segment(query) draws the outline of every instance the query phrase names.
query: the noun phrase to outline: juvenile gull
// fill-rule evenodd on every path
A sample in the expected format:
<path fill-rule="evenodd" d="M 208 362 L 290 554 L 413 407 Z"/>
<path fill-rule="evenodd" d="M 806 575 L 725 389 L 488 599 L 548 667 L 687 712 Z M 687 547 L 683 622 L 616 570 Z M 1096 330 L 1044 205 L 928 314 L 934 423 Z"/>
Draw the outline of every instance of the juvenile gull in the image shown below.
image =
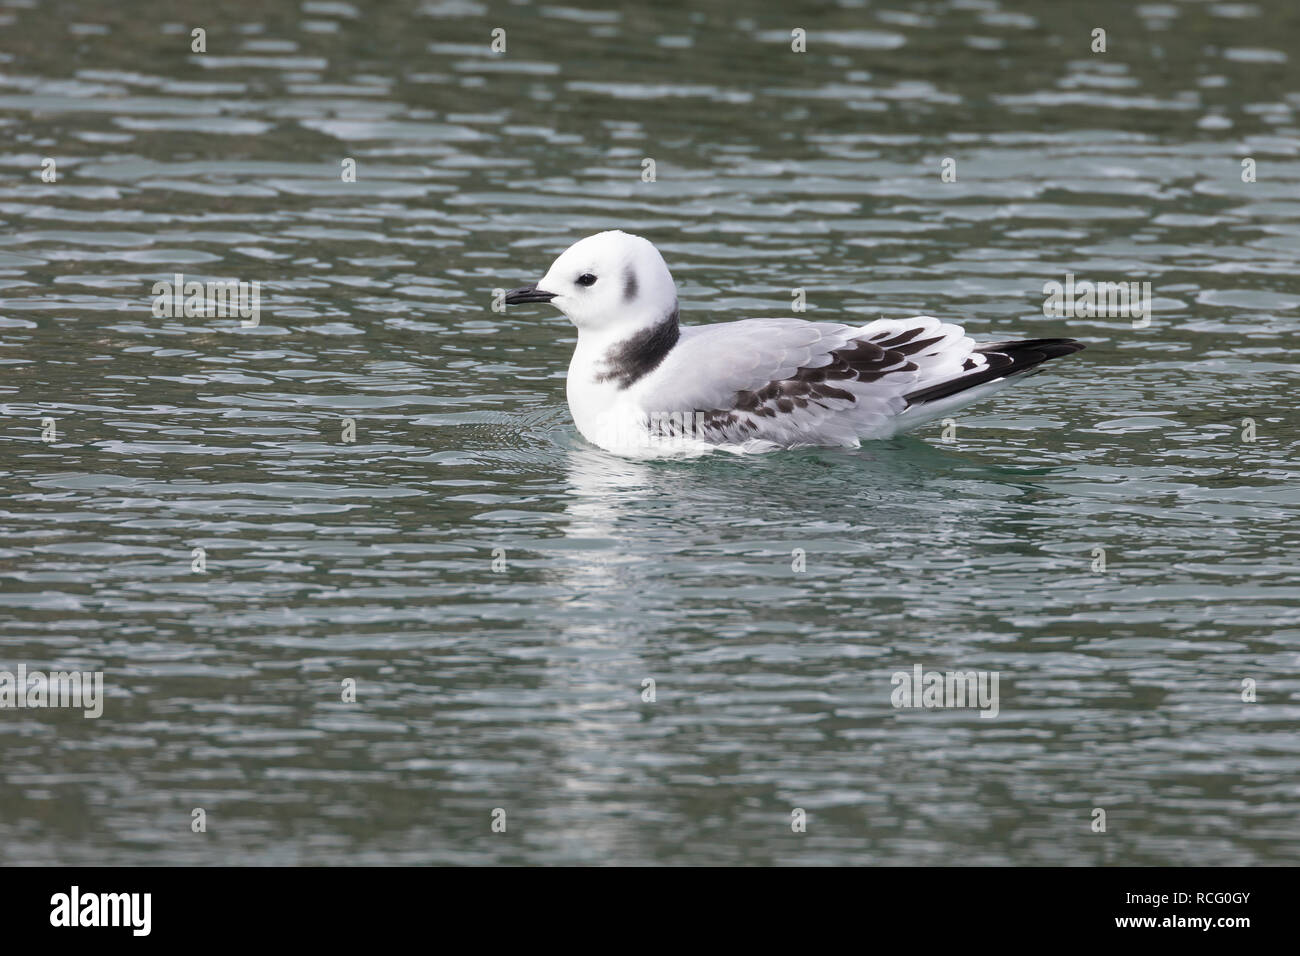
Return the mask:
<path fill-rule="evenodd" d="M 760 318 L 697 326 L 680 326 L 675 282 L 658 250 L 646 239 L 615 230 L 581 239 L 559 256 L 539 283 L 507 292 L 506 304 L 551 302 L 578 328 L 578 340 L 567 375 L 567 398 L 574 421 L 585 438 L 607 450 L 628 454 L 696 453 L 716 447 L 739 453 L 808 446 L 858 446 L 861 440 L 887 438 L 982 399 L 1010 382 L 1038 370 L 1042 362 L 1079 351 L 1084 345 L 1066 338 L 976 343 L 958 326 L 927 316 L 877 321 L 861 326 L 787 318 Z"/>

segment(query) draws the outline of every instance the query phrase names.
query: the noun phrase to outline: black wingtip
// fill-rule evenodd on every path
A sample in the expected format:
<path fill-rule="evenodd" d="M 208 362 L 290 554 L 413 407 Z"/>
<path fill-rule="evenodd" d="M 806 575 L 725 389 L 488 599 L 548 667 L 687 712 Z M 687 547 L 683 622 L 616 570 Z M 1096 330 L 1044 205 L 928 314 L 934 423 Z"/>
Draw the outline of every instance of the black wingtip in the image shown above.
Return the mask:
<path fill-rule="evenodd" d="M 1033 372 L 1044 362 L 1080 351 L 1086 347 L 1083 343 L 1068 338 L 1053 338 L 981 343 L 974 350 L 988 357 L 988 365 L 970 374 L 936 384 L 906 395 L 905 400 L 912 406 L 942 399 L 992 381 Z"/>
<path fill-rule="evenodd" d="M 1067 338 L 1049 338 L 977 344 L 976 351 L 983 353 L 993 352 L 1012 355 L 1018 352 L 1037 352 L 1042 354 L 1042 361 L 1075 353 L 1084 349 L 1086 344 Z"/>

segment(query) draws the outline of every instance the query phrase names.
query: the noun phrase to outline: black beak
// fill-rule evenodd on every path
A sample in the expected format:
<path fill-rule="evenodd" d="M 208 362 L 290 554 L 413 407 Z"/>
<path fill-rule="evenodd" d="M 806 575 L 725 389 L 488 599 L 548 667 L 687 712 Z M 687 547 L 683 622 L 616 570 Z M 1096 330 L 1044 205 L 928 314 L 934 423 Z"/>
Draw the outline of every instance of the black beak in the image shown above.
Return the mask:
<path fill-rule="evenodd" d="M 541 291 L 534 286 L 516 288 L 506 293 L 504 301 L 508 304 L 541 303 L 548 302 L 555 297 L 555 293 Z"/>

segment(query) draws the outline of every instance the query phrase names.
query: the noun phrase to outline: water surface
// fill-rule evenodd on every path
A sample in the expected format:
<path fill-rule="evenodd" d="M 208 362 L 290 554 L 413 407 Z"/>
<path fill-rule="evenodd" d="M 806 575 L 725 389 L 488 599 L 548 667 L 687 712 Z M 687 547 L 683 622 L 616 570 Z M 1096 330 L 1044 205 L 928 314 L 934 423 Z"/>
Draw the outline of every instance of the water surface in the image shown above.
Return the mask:
<path fill-rule="evenodd" d="M 8 1 L 0 19 L 0 667 L 103 670 L 109 698 L 99 721 L 68 711 L 0 711 L 0 862 L 158 864 L 258 863 L 1243 864 L 1300 862 L 1300 610 L 1295 328 L 1300 306 L 1300 10 L 1288 2 L 1045 5 L 987 0 L 871 5 L 662 3 L 638 10 L 477 2 L 65 4 Z M 963 324 L 978 339 L 1072 335 L 1089 349 L 958 418 L 954 442 L 940 428 L 858 449 L 670 462 L 622 461 L 577 437 L 563 399 L 573 329 L 543 307 L 491 311 L 493 291 L 536 279 L 569 242 L 607 227 L 647 235 L 671 263 L 686 322 L 790 314 L 792 288 L 807 289 L 809 319 L 859 321 L 926 312 Z M 890 675 L 914 667 L 998 671 L 1001 712 L 895 710 Z M 174 275 L 262 282 L 262 320 L 154 317 L 150 288 Z M 1043 284 L 1066 277 L 1152 283 L 1153 319 L 1044 317 Z M 1090 52 L 1093 28 L 1107 28 L 1108 52 Z M 793 28 L 808 30 L 807 53 L 790 51 Z M 196 26 L 206 28 L 207 53 L 189 52 Z"/>

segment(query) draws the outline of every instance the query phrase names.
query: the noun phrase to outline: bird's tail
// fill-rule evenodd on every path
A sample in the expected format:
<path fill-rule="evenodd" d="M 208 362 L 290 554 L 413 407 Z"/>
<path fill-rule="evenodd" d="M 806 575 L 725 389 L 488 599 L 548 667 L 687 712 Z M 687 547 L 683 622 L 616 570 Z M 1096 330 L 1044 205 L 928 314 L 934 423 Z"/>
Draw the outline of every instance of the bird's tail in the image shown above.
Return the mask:
<path fill-rule="evenodd" d="M 910 408 L 950 397 L 985 384 L 1039 371 L 1043 362 L 1082 350 L 1085 346 L 1076 340 L 1061 338 L 1036 339 L 980 344 L 974 351 L 985 358 L 985 364 L 967 373 L 924 387 L 905 396 Z"/>
<path fill-rule="evenodd" d="M 933 382 L 904 396 L 908 406 L 895 418 L 896 432 L 907 431 L 934 420 L 951 411 L 968 406 L 1001 389 L 1012 381 L 1041 371 L 1042 363 L 1082 350 L 1086 346 L 1072 339 L 1056 338 L 1023 340 L 981 344 L 973 351 L 985 360 L 970 370 L 938 382 Z"/>

